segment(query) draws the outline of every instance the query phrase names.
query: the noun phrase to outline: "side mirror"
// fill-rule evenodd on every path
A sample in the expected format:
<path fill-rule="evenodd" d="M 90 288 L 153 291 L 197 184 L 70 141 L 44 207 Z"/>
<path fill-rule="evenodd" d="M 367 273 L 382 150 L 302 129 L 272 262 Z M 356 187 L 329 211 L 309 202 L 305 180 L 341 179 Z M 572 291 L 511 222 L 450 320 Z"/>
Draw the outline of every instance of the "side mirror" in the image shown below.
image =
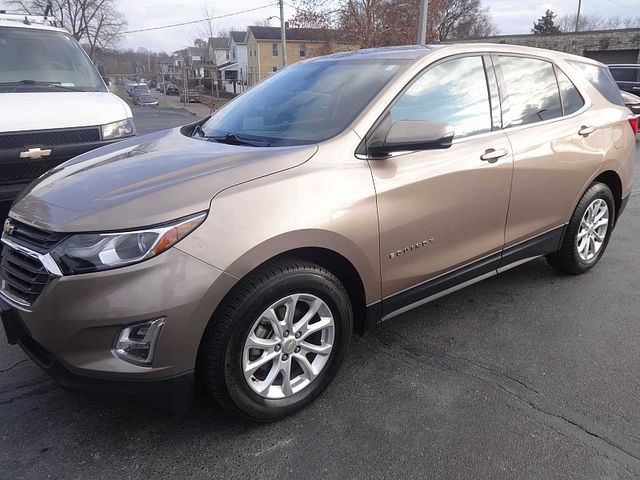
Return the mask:
<path fill-rule="evenodd" d="M 424 120 L 402 120 L 394 123 L 389 127 L 387 131 L 376 132 L 367 146 L 368 153 L 377 156 L 386 155 L 393 152 L 404 151 L 414 151 L 436 149 L 445 149 L 451 146 L 455 134 L 454 129 L 451 125 Z M 385 127 L 383 122 L 381 128 Z"/>

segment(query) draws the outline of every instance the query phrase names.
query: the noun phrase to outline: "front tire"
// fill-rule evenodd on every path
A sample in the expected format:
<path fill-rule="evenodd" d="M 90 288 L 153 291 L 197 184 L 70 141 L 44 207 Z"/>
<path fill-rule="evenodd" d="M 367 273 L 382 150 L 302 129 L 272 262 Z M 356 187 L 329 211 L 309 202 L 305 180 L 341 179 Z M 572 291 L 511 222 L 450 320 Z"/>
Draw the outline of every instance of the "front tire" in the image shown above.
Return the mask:
<path fill-rule="evenodd" d="M 316 398 L 328 385 L 340 367 L 351 339 L 353 321 L 351 305 L 346 291 L 337 278 L 327 270 L 310 262 L 292 259 L 275 262 L 267 265 L 242 282 L 223 303 L 205 333 L 201 355 L 203 379 L 208 390 L 223 408 L 234 415 L 262 422 L 277 420 L 300 410 Z"/>
<path fill-rule="evenodd" d="M 572 274 L 581 274 L 591 269 L 598 263 L 607 247 L 615 223 L 616 213 L 614 198 L 612 193 L 608 186 L 602 183 L 596 182 L 591 185 L 579 202 L 568 224 L 560 249 L 546 257 L 549 264 L 561 272 Z"/>

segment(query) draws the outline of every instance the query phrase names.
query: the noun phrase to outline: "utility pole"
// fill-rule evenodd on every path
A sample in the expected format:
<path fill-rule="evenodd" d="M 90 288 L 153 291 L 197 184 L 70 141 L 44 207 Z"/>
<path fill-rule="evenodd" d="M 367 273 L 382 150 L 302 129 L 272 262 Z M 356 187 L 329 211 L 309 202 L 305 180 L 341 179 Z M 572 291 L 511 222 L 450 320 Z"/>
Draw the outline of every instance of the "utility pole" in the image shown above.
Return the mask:
<path fill-rule="evenodd" d="M 278 0 L 279 2 L 280 15 L 281 27 L 281 32 L 282 52 L 283 66 L 287 66 L 287 58 L 286 35 L 285 21 L 284 12 L 284 0 Z M 425 1 L 427 0 L 422 0 Z"/>
<path fill-rule="evenodd" d="M 417 44 L 422 45 L 426 44 L 427 30 L 428 3 L 428 0 L 421 0 L 420 6 L 419 19 L 419 23 L 417 39 Z"/>
<path fill-rule="evenodd" d="M 578 32 L 579 26 L 579 22 L 581 6 L 581 0 L 578 0 L 578 7 L 577 11 L 575 28 L 575 32 Z"/>

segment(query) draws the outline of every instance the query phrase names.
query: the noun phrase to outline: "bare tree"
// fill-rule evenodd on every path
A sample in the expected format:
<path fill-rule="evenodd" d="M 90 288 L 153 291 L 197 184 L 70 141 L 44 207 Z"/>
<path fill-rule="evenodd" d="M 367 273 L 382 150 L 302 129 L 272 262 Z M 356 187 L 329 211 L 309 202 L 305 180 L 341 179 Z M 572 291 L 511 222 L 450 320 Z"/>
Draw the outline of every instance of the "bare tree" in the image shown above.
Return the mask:
<path fill-rule="evenodd" d="M 588 31 L 627 28 L 640 28 L 640 17 L 636 16 L 618 17 L 620 16 L 604 17 L 596 14 L 586 15 L 581 14 L 579 20 L 578 31 Z M 557 24 L 562 32 L 571 32 L 575 31 L 576 21 L 576 14 L 559 16 Z"/>
<path fill-rule="evenodd" d="M 371 47 L 398 44 L 415 44 L 418 26 L 419 0 L 295 0 L 296 15 L 290 21 L 294 26 L 305 27 L 332 28 L 338 31 L 344 39 L 353 39 L 364 47 Z M 491 19 L 488 9 L 483 7 L 480 0 L 429 0 L 428 30 L 427 41 L 432 42 L 494 35 L 498 31 Z"/>
<path fill-rule="evenodd" d="M 12 0 L 9 3 L 29 14 L 42 15 L 50 1 L 52 5 L 53 14 L 55 18 L 78 42 L 85 43 L 89 46 L 89 53 L 92 58 L 97 48 L 109 48 L 117 45 L 127 25 L 126 18 L 116 9 L 116 0 Z"/>

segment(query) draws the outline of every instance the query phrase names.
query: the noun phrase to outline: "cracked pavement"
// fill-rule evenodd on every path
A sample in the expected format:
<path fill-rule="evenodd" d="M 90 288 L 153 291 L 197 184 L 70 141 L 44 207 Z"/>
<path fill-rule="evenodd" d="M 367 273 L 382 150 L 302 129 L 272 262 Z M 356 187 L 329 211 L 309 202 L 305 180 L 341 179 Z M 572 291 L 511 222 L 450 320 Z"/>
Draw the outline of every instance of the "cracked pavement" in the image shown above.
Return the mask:
<path fill-rule="evenodd" d="M 333 478 L 572 479 L 628 479 L 640 477 L 640 382 L 637 374 L 640 357 L 640 244 L 640 191 L 631 199 L 600 266 L 584 276 L 571 277 L 558 274 L 540 259 L 406 313 L 353 340 L 346 362 L 332 385 L 315 403 L 297 415 L 274 424 L 255 425 L 228 418 L 202 395 L 191 414 L 176 415 L 146 406 L 94 398 L 63 391 L 18 350 L 0 339 L 0 479 L 222 478 Z"/>

